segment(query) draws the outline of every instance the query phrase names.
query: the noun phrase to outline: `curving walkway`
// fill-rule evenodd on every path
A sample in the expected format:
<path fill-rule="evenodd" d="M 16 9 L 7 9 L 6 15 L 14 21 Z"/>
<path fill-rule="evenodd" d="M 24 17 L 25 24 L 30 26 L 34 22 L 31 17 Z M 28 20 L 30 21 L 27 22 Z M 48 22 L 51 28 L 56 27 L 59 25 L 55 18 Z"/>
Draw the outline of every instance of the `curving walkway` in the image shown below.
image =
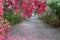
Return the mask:
<path fill-rule="evenodd" d="M 10 40 L 60 40 L 60 31 L 54 28 L 53 28 L 47 24 L 45 23 L 41 20 L 40 20 L 36 17 L 32 17 L 30 20 L 26 21 L 23 22 L 23 23 L 15 25 L 12 29 L 11 32 L 12 30 L 12 35 L 8 37 Z M 7 38 L 7 40 L 8 40 L 8 39 Z"/>

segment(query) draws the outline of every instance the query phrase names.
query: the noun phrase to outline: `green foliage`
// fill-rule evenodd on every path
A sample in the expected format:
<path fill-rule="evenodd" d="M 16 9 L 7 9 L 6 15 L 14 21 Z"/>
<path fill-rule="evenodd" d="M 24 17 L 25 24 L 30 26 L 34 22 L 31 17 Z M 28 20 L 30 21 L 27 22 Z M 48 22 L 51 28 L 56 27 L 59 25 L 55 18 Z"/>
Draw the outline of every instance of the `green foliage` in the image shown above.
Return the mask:
<path fill-rule="evenodd" d="M 42 15 L 40 19 L 44 20 L 46 22 L 51 25 L 55 27 L 60 27 L 60 1 L 54 0 L 56 1 L 53 1 L 49 3 L 48 4 L 49 8 L 50 6 L 51 11 L 50 15 L 48 11 L 48 14 L 47 12 Z"/>
<path fill-rule="evenodd" d="M 58 1 L 54 1 L 50 3 L 47 5 L 51 8 L 52 12 L 56 14 L 56 17 L 57 15 L 60 20 L 60 2 Z"/>
<path fill-rule="evenodd" d="M 57 17 L 55 13 L 53 13 L 49 15 L 48 13 L 45 13 L 41 15 L 40 19 L 44 20 L 45 22 L 55 27 L 59 27 L 60 25 L 60 21 L 58 17 L 58 15 Z"/>
<path fill-rule="evenodd" d="M 45 14 L 41 15 L 41 19 L 45 20 L 46 22 L 45 18 L 46 20 L 48 18 L 48 14 L 47 13 L 43 13 Z"/>
<path fill-rule="evenodd" d="M 6 10 L 4 15 L 3 18 L 8 20 L 9 21 L 11 26 L 16 25 L 14 24 L 18 23 L 22 21 L 21 14 L 13 14 L 15 13 L 11 10 Z"/>

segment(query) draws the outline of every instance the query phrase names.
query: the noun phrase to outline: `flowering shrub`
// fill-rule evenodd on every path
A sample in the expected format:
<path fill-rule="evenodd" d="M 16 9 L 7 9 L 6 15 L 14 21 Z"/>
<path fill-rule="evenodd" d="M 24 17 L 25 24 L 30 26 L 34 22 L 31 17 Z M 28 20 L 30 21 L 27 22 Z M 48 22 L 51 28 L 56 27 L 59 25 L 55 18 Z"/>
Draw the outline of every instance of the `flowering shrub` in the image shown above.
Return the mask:
<path fill-rule="evenodd" d="M 8 20 L 3 19 L 2 16 L 4 15 L 4 11 L 3 0 L 0 0 L 0 40 L 4 40 L 4 39 L 7 35 L 8 34 L 10 33 L 10 24 L 6 21 Z"/>
<path fill-rule="evenodd" d="M 27 18 L 31 17 L 32 16 L 32 12 L 33 12 L 37 9 L 38 9 L 37 14 L 43 14 L 46 10 L 46 4 L 45 3 L 38 0 L 28 0 L 30 1 L 26 0 L 21 1 L 23 2 L 22 6 L 24 14 L 24 17 Z"/>
<path fill-rule="evenodd" d="M 43 14 L 46 10 L 46 3 L 43 2 L 39 0 L 5 0 L 5 8 L 7 8 L 11 10 L 15 10 L 13 11 L 17 13 L 17 14 L 21 11 L 23 11 L 23 15 L 25 19 L 28 18 L 30 18 L 32 16 L 32 12 L 34 12 L 37 8 L 38 10 L 37 14 L 38 13 L 39 14 Z M 21 9 L 21 10 L 20 11 L 20 9 Z"/>
<path fill-rule="evenodd" d="M 3 39 L 9 35 L 6 34 L 10 34 L 10 23 L 0 17 L 1 18 L 0 21 L 0 40 L 5 40 Z"/>

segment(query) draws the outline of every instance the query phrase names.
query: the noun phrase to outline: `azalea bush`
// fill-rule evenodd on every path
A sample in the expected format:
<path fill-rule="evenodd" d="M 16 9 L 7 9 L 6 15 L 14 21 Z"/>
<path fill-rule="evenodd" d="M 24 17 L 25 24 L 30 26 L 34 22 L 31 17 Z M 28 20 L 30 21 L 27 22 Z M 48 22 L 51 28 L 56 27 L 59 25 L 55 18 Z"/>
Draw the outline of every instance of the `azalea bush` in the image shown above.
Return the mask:
<path fill-rule="evenodd" d="M 4 40 L 9 34 L 10 36 L 11 31 L 10 30 L 11 27 L 9 22 L 5 19 L 2 19 L 0 16 L 0 40 Z"/>
<path fill-rule="evenodd" d="M 41 1 L 37 0 L 27 0 L 23 1 L 25 0 L 21 1 L 23 2 L 22 7 L 24 14 L 24 18 L 27 19 L 25 18 L 30 18 L 31 17 L 33 12 L 37 9 L 37 14 L 42 14 L 46 11 L 45 7 L 46 9 L 46 3 L 45 3 L 40 0 Z"/>
<path fill-rule="evenodd" d="M 9 22 L 5 19 L 2 18 L 3 14 L 4 16 L 4 11 L 3 0 L 0 0 L 0 40 L 4 40 L 4 39 L 7 35 L 8 34 L 10 33 L 10 26 Z"/>

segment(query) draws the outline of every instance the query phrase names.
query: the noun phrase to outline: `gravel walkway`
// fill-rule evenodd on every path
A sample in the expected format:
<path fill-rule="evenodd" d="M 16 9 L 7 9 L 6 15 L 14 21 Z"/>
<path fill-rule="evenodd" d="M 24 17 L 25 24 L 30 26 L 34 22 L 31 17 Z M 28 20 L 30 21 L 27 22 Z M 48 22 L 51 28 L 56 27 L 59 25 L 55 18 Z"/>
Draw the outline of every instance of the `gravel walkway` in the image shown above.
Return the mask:
<path fill-rule="evenodd" d="M 30 20 L 26 21 L 23 22 L 23 23 L 15 25 L 12 29 L 11 32 L 12 30 L 12 36 L 9 36 L 7 40 L 10 40 L 8 39 L 13 40 L 60 40 L 60 30 L 58 30 L 54 28 L 53 28 L 47 24 L 45 23 L 41 20 L 40 20 L 36 17 L 32 17 Z"/>

